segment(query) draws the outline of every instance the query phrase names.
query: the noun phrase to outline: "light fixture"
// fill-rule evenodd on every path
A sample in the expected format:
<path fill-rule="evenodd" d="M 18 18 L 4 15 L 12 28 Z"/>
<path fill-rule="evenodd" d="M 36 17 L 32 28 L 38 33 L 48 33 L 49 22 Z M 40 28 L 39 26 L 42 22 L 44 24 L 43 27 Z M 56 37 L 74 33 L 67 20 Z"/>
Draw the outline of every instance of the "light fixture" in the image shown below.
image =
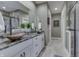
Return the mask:
<path fill-rule="evenodd" d="M 7 8 L 4 6 L 1 8 L 4 10 Z"/>
<path fill-rule="evenodd" d="M 57 8 L 54 9 L 57 10 Z"/>

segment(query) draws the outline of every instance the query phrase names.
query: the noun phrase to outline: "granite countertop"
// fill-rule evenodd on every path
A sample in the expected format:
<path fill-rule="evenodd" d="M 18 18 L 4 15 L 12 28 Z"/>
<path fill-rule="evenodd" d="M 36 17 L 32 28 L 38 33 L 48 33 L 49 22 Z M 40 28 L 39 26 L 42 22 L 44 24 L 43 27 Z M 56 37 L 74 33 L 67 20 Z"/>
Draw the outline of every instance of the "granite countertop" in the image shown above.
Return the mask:
<path fill-rule="evenodd" d="M 0 43 L 0 50 L 2 50 L 10 47 L 20 43 L 24 41 L 28 40 L 39 35 L 42 33 L 44 32 L 41 32 L 40 34 L 34 33 L 30 33 L 29 35 L 25 35 L 20 39 L 22 40 L 18 40 L 14 42 L 10 42 L 5 38 L 1 40 L 4 40 L 4 42 Z M 6 39 L 6 40 L 5 41 L 5 39 Z"/>

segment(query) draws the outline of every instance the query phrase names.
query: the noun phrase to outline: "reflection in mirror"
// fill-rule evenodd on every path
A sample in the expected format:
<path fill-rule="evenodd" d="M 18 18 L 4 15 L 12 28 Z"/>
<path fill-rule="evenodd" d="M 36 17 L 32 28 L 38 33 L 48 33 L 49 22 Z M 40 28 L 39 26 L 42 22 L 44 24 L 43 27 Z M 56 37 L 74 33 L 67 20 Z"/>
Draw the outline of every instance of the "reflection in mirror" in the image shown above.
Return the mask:
<path fill-rule="evenodd" d="M 29 19 L 29 9 L 20 3 L 18 2 L 20 1 L 1 1 L 0 4 L 0 9 L 3 16 L 3 18 L 5 23 L 4 27 L 5 25 L 5 34 L 7 32 L 8 33 L 12 32 L 16 30 L 20 28 L 20 25 L 25 18 L 26 20 Z M 18 31 L 16 31 L 16 32 L 17 32 Z"/>
<path fill-rule="evenodd" d="M 3 17 L 1 11 L 0 14 L 0 33 L 2 30 L 3 32 L 5 27 L 4 26 L 4 22 Z"/>

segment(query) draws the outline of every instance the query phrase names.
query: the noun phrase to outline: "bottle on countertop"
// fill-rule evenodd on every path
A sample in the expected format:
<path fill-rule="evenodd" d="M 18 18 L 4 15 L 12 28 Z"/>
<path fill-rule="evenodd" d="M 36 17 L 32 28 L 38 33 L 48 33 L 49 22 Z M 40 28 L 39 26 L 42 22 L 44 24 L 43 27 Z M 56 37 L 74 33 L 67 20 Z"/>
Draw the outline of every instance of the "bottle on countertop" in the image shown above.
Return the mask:
<path fill-rule="evenodd" d="M 41 20 L 39 20 L 38 25 L 38 32 L 41 32 L 42 30 L 42 25 Z"/>
<path fill-rule="evenodd" d="M 33 33 L 35 30 L 35 25 L 33 21 L 31 25 L 31 27 L 32 25 L 31 30 Z"/>

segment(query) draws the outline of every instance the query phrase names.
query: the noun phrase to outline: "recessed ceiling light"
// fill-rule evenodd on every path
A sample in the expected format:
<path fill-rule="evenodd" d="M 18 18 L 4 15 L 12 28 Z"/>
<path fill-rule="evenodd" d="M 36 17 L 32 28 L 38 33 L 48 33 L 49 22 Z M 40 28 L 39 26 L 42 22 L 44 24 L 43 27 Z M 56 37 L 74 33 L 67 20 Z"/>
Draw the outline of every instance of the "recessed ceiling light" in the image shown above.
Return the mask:
<path fill-rule="evenodd" d="M 4 10 L 7 8 L 4 6 L 1 8 Z"/>
<path fill-rule="evenodd" d="M 57 8 L 54 9 L 57 10 Z"/>

